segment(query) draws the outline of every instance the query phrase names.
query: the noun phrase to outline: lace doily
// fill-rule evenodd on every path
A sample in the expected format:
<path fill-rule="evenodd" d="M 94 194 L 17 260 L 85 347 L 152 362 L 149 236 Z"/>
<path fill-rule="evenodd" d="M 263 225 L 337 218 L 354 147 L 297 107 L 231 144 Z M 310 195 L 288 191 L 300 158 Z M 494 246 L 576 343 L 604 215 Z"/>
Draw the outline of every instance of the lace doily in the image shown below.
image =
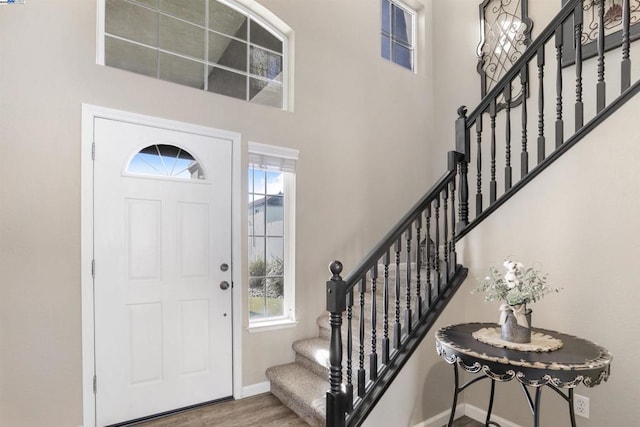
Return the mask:
<path fill-rule="evenodd" d="M 563 344 L 561 340 L 539 332 L 531 331 L 531 343 L 517 343 L 505 341 L 501 339 L 501 327 L 494 328 L 483 328 L 472 333 L 473 338 L 483 343 L 498 347 L 521 351 L 536 352 L 550 352 L 562 348 Z"/>

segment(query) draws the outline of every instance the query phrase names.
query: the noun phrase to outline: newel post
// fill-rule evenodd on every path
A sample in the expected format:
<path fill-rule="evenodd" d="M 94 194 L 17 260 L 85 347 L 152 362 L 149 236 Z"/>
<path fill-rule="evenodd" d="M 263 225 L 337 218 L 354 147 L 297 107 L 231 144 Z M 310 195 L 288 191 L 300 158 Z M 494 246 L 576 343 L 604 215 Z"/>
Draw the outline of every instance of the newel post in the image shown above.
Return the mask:
<path fill-rule="evenodd" d="M 345 423 L 345 415 L 347 407 L 345 394 L 342 391 L 342 339 L 341 334 L 342 314 L 346 309 L 346 284 L 342 279 L 340 275 L 343 269 L 342 263 L 335 261 L 330 264 L 329 268 L 332 274 L 331 279 L 326 283 L 327 301 L 327 311 L 329 311 L 329 321 L 331 329 L 330 344 L 330 369 L 329 378 L 330 388 L 326 394 L 326 426 L 331 427 L 344 427 Z"/>
<path fill-rule="evenodd" d="M 468 182 L 468 165 L 470 161 L 470 134 L 467 127 L 467 118 L 466 116 L 467 110 L 466 106 L 461 106 L 457 111 L 458 117 L 455 123 L 456 152 L 459 154 L 459 181 L 460 185 L 459 192 L 459 220 L 456 226 L 457 233 L 468 225 L 468 213 L 469 209 L 468 200 L 469 195 Z"/>

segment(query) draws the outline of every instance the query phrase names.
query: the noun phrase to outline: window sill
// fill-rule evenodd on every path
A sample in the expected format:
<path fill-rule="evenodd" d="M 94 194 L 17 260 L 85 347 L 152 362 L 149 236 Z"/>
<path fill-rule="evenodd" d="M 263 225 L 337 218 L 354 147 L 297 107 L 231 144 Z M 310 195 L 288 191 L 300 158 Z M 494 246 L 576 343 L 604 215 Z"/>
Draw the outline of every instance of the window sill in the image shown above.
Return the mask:
<path fill-rule="evenodd" d="M 255 333 L 276 330 L 291 328 L 296 327 L 298 323 L 296 320 L 286 319 L 280 319 L 278 320 L 261 322 L 257 322 L 250 325 L 247 329 L 249 333 Z"/>

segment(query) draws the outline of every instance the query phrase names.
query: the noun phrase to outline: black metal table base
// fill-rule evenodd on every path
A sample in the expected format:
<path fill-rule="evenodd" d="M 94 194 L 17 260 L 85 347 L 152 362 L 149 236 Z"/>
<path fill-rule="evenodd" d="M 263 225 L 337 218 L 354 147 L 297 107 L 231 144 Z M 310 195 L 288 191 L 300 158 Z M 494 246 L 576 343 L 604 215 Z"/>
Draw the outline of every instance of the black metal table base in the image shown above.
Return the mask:
<path fill-rule="evenodd" d="M 446 427 L 452 427 L 459 394 L 468 387 L 484 379 L 489 379 L 491 383 L 490 391 L 490 395 L 485 422 L 486 427 L 492 426 L 501 427 L 498 423 L 491 421 L 491 417 L 494 400 L 495 388 L 496 380 L 488 376 L 482 375 L 470 380 L 460 387 L 458 365 L 453 362 L 454 376 L 454 394 L 449 421 Z M 535 387 L 535 393 L 533 399 L 529 390 L 525 384 L 520 383 L 522 389 L 525 395 L 534 419 L 534 427 L 540 427 L 540 412 L 541 398 L 543 385 Z M 562 397 L 568 404 L 571 427 L 576 427 L 574 404 L 574 388 L 569 388 L 566 394 L 561 389 L 550 383 L 545 384 Z"/>

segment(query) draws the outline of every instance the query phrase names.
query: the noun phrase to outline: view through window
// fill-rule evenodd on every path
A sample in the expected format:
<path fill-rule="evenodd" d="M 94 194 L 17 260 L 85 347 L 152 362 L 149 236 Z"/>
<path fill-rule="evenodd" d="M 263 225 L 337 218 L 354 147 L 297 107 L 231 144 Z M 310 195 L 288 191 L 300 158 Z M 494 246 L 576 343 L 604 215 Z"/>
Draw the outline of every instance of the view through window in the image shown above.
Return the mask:
<path fill-rule="evenodd" d="M 279 171 L 268 171 L 250 167 L 249 172 L 250 188 L 248 210 L 249 242 L 249 303 L 250 319 L 261 318 L 280 317 L 284 316 L 284 268 L 285 264 L 284 241 L 284 173 Z"/>
<path fill-rule="evenodd" d="M 204 172 L 198 161 L 187 151 L 177 146 L 164 144 L 155 144 L 147 147 L 138 152 L 131 160 L 127 167 L 127 173 L 150 176 L 186 179 L 195 179 L 200 180 L 205 179 Z"/>
<path fill-rule="evenodd" d="M 295 165 L 297 157 L 297 150 L 250 143 L 248 178 L 248 232 L 249 318 L 252 325 L 263 321 L 284 320 L 294 320 L 294 293 L 295 241 L 294 237 L 295 205 Z"/>

